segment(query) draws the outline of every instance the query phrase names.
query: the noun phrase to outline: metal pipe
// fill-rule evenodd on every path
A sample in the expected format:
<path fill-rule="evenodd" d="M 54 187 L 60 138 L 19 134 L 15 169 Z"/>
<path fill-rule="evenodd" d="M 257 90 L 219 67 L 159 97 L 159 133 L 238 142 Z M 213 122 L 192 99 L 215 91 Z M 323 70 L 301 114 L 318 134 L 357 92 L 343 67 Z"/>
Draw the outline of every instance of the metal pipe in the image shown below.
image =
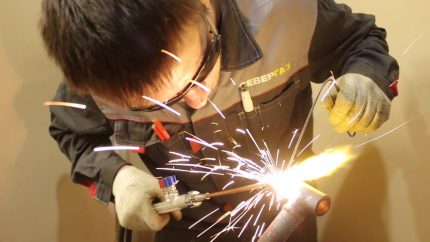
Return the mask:
<path fill-rule="evenodd" d="M 322 216 L 329 210 L 331 202 L 328 196 L 320 191 L 304 183 L 303 182 L 300 192 L 300 196 L 292 205 L 285 204 L 279 213 L 257 242 L 285 242 L 294 231 L 303 221 L 308 214 L 313 214 L 317 216 Z"/>
<path fill-rule="evenodd" d="M 266 230 L 259 239 L 258 242 L 285 242 L 286 240 L 304 220 L 308 211 L 304 205 L 300 203 L 296 203 L 293 207 L 288 207 L 284 205 L 279 213 Z"/>

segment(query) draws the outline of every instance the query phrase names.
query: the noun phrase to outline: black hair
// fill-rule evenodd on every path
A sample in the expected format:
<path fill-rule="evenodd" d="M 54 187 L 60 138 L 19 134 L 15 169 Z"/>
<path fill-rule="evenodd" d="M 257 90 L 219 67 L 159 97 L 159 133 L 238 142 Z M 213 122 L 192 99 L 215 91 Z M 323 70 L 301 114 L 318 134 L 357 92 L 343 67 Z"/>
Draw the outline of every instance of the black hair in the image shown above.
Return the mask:
<path fill-rule="evenodd" d="M 80 94 L 92 93 L 100 97 L 104 97 L 122 106 L 129 106 L 130 97 L 141 96 L 147 90 L 158 90 L 161 86 L 160 80 L 169 76 L 168 68 L 172 65 L 174 60 L 161 53 L 161 48 L 175 53 L 185 27 L 199 20 L 206 9 L 200 0 L 44 0 L 42 4 L 42 16 L 40 22 L 41 34 L 49 55 L 54 59 L 61 69 L 69 86 Z"/>

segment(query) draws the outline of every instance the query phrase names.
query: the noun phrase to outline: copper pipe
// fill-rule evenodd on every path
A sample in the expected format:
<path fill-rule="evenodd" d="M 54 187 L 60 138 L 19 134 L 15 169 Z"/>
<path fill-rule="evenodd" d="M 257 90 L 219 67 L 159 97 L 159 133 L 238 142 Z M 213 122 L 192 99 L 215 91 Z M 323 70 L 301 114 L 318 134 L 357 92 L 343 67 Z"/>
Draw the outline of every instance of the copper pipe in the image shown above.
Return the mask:
<path fill-rule="evenodd" d="M 248 185 L 236 188 L 226 190 L 217 192 L 210 193 L 206 193 L 205 195 L 207 199 L 209 199 L 215 197 L 229 195 L 237 193 L 242 192 L 248 191 L 256 189 L 260 189 L 266 186 L 267 186 L 267 184 L 257 183 L 249 185 Z"/>

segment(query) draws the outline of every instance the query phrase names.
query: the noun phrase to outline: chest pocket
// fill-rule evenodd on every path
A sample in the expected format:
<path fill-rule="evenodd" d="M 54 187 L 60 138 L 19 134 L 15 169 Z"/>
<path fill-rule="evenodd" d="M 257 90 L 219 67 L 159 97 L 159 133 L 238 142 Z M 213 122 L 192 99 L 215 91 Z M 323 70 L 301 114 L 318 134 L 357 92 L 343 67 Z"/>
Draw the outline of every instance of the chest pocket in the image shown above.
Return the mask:
<path fill-rule="evenodd" d="M 311 100 L 311 90 L 308 82 L 304 82 L 297 80 L 287 87 L 278 95 L 268 101 L 258 104 L 253 112 L 249 113 L 241 112 L 239 115 L 243 127 L 248 128 L 254 137 L 256 143 L 262 148 L 268 148 L 272 154 L 277 154 L 279 148 L 279 166 L 281 166 L 281 160 L 289 158 L 290 150 L 294 147 L 297 136 L 296 136 L 302 127 L 310 108 Z M 248 147 L 255 146 L 254 141 L 248 141 Z M 254 152 L 257 150 L 254 147 Z"/>

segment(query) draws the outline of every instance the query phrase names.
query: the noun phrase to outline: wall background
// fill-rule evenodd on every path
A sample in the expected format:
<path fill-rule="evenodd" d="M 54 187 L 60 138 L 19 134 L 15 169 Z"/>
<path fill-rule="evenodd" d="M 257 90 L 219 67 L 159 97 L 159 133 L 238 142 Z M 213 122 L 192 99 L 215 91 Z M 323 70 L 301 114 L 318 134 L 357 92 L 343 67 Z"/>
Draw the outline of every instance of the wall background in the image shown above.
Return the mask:
<path fill-rule="evenodd" d="M 334 134 L 326 120 L 326 113 L 319 107 L 315 112 L 315 133 L 322 136 L 314 146 L 318 152 L 330 144 L 341 144 L 346 143 L 359 144 L 385 133 L 412 118 L 411 122 L 388 135 L 364 147 L 359 158 L 332 176 L 319 180 L 319 188 L 331 196 L 334 202 L 330 213 L 319 219 L 321 242 L 346 241 L 350 242 L 369 241 L 382 242 L 429 241 L 430 210 L 428 203 L 430 196 L 427 179 L 430 168 L 430 107 L 430 67 L 430 49 L 425 43 L 430 43 L 430 16 L 426 11 L 430 5 L 425 0 L 413 0 L 405 2 L 400 0 L 362 1 L 344 0 L 357 12 L 371 13 L 377 15 L 377 23 L 387 29 L 391 52 L 398 60 L 401 67 L 400 96 L 394 101 L 390 119 L 377 133 L 367 136 L 359 135 L 354 139 Z M 61 75 L 54 65 L 47 58 L 37 31 L 37 23 L 40 13 L 40 1 L 0 0 L 0 109 L 2 114 L 0 120 L 0 242 L 61 241 L 114 241 L 114 221 L 111 209 L 89 199 L 87 189 L 72 184 L 69 179 L 69 165 L 47 133 L 49 113 L 42 103 L 52 97 Z"/>
<path fill-rule="evenodd" d="M 320 218 L 320 237 L 322 242 L 345 241 L 373 241 L 377 242 L 430 241 L 430 231 L 427 226 L 430 222 L 430 209 L 427 204 L 430 199 L 430 189 L 427 188 L 430 165 L 430 94 L 430 68 L 430 48 L 425 44 L 430 42 L 429 14 L 424 11 L 430 6 L 428 2 L 418 0 L 406 1 L 377 1 L 363 0 L 359 1 L 345 0 L 344 2 L 351 6 L 355 12 L 367 12 L 377 16 L 377 24 L 387 29 L 391 55 L 396 57 L 400 65 L 399 97 L 393 101 L 390 120 L 379 130 L 368 137 L 359 134 L 357 138 L 339 137 L 338 143 L 347 143 L 358 144 L 384 133 L 413 118 L 411 122 L 388 135 L 364 147 L 360 157 L 340 172 L 319 182 L 320 189 L 331 195 L 334 202 L 333 207 L 326 217 Z M 337 135 L 328 128 L 325 112 L 318 108 L 315 116 L 321 120 L 316 123 L 316 133 L 322 133 L 321 138 Z M 315 147 L 322 149 L 325 142 L 320 140 Z"/>
<path fill-rule="evenodd" d="M 69 177 L 70 166 L 63 155 L 58 151 L 57 146 L 47 134 L 49 119 L 49 113 L 47 108 L 43 106 L 43 101 L 51 99 L 55 92 L 57 83 L 61 80 L 61 76 L 54 64 L 49 61 L 42 46 L 37 27 L 37 23 L 40 15 L 40 7 L 41 1 L 16 1 L 0 0 L 0 108 L 1 112 L 0 125 L 0 242 L 50 242 L 59 241 L 63 242 L 90 241 L 114 241 L 114 220 L 108 208 L 89 199 L 87 189 L 71 183 Z"/>

